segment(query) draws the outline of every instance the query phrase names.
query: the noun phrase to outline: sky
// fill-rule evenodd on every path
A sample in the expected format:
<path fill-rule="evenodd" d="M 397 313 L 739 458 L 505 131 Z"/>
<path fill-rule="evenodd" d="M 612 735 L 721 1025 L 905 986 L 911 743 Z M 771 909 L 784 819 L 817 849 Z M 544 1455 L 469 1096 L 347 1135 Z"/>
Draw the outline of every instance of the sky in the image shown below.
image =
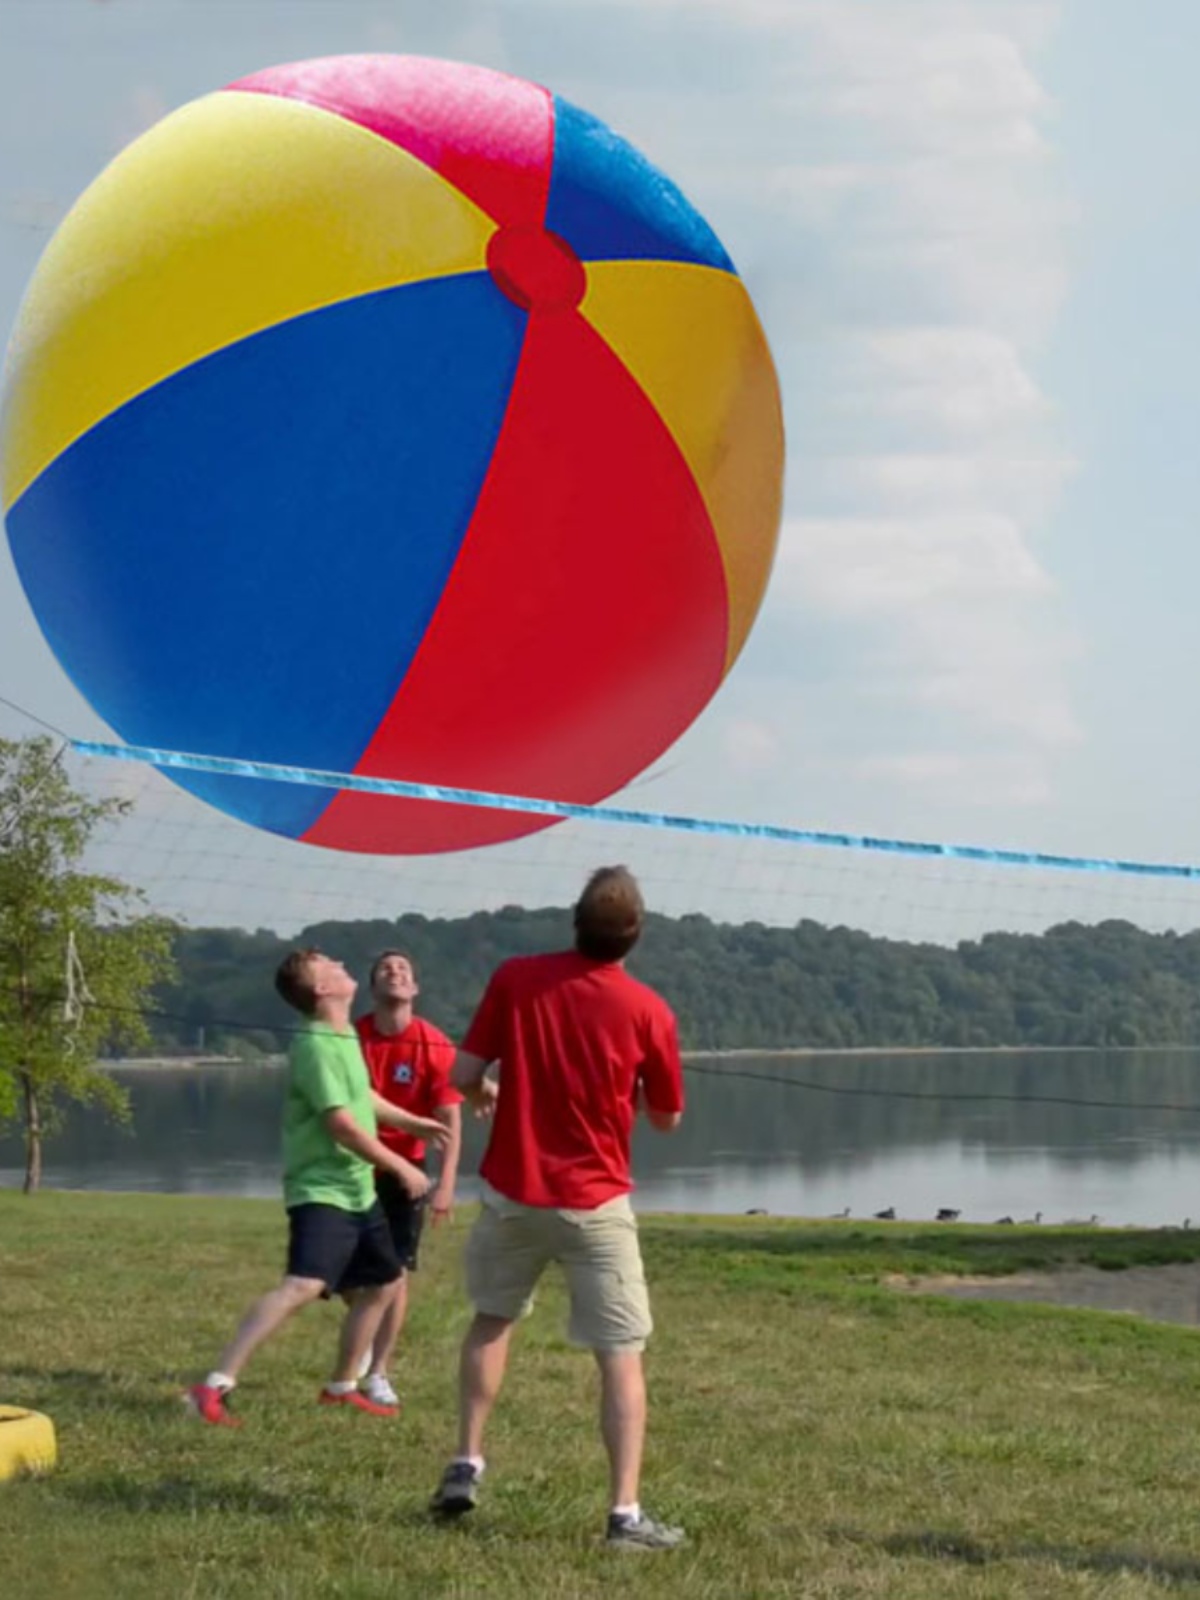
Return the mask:
<path fill-rule="evenodd" d="M 1200 239 L 1200 110 L 1189 69 L 1200 43 L 1195 0 L 1153 0 L 1154 27 L 1133 0 L 456 0 L 0 0 L 0 327 L 10 328 L 24 287 L 57 220 L 118 149 L 171 109 L 264 65 L 330 53 L 394 51 L 468 60 L 537 80 L 607 121 L 671 175 L 715 228 L 753 294 L 779 373 L 788 443 L 784 517 L 775 569 L 751 642 L 716 699 L 658 765 L 615 800 L 642 808 L 739 821 L 1150 860 L 1200 861 L 1200 755 L 1193 730 L 1200 458 L 1190 439 L 1200 399 L 1195 332 Z M 516 849 L 407 865 L 403 881 L 414 904 L 483 904 L 518 895 L 561 901 L 561 877 L 622 844 L 662 880 L 665 903 L 750 915 L 791 920 L 811 903 L 814 871 L 867 904 L 892 895 L 918 933 L 935 928 L 929 879 L 854 858 L 765 857 L 587 832 L 576 854 L 549 841 L 575 824 Z M 0 695 L 80 738 L 108 734 L 48 654 L 0 542 Z M 263 884 L 236 914 L 276 922 L 300 852 L 228 823 L 153 780 L 142 801 L 175 841 L 189 836 Z M 1022 921 L 1074 911 L 1076 886 L 976 877 L 954 892 L 954 926 L 985 924 L 1016 895 Z M 369 867 L 307 853 L 361 887 Z M 0 737 L 32 729 L 0 705 Z M 1103 907 L 1128 914 L 1114 889 Z"/>

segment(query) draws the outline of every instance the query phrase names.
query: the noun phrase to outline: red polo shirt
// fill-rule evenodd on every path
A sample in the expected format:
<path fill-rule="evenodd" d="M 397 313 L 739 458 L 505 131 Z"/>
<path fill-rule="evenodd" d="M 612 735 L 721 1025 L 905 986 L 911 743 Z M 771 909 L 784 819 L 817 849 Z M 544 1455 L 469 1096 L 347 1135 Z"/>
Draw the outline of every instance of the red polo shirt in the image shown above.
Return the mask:
<path fill-rule="evenodd" d="M 589 1210 L 631 1190 L 630 1145 L 639 1085 L 650 1108 L 669 1114 L 683 1110 L 682 1070 L 674 1014 L 660 996 L 613 963 L 596 962 L 571 951 L 509 960 L 494 973 L 462 1045 L 465 1052 L 500 1064 L 501 1086 L 488 1146 L 479 1171 L 484 1179 L 507 1198 L 532 1206 Z"/>
<path fill-rule="evenodd" d="M 440 1029 L 421 1018 L 414 1018 L 399 1034 L 380 1033 L 372 1014 L 367 1014 L 355 1022 L 372 1086 L 386 1101 L 412 1114 L 430 1118 L 439 1107 L 461 1103 L 462 1095 L 449 1084 L 449 1073 L 456 1053 L 454 1044 Z M 380 1124 L 377 1137 L 390 1149 L 414 1163 L 424 1159 L 425 1142 L 408 1133 Z"/>

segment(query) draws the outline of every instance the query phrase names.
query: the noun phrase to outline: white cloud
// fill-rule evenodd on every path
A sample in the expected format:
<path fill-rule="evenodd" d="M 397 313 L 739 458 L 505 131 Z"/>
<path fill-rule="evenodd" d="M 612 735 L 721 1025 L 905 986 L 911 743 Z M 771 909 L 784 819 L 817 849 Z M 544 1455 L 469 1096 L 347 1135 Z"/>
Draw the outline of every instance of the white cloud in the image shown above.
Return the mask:
<path fill-rule="evenodd" d="M 933 605 L 958 607 L 970 601 L 1017 595 L 1044 595 L 1052 589 L 1051 582 L 1026 545 L 1015 522 L 1001 515 L 976 512 L 963 516 L 905 520 L 898 518 L 801 520 L 792 526 L 781 552 L 777 580 L 792 601 L 844 618 L 897 614 L 906 623 Z"/>
<path fill-rule="evenodd" d="M 788 517 L 765 616 L 779 640 L 815 640 L 827 656 L 822 680 L 806 698 L 806 745 L 837 752 L 847 778 L 1035 804 L 1050 797 L 1059 753 L 1081 737 L 1071 698 L 1072 671 L 1083 649 L 1041 546 L 1064 484 L 1075 468 L 1056 407 L 1038 377 L 1038 357 L 1066 290 L 1071 205 L 1059 186 L 1051 137 L 1053 105 L 1038 75 L 1035 51 L 1058 16 L 1056 4 L 1001 5 L 979 0 L 900 5 L 812 3 L 773 11 L 772 26 L 805 46 L 777 52 L 776 82 L 797 73 L 795 132 L 761 182 L 763 203 L 794 224 L 796 281 L 775 328 L 782 367 L 806 375 L 786 404 L 791 442 Z"/>
<path fill-rule="evenodd" d="M 1077 464 L 1069 455 L 1028 456 L 942 453 L 937 455 L 895 454 L 861 458 L 845 458 L 825 464 L 827 481 L 833 490 L 840 485 L 843 493 L 885 502 L 902 516 L 920 512 L 969 517 L 981 505 L 988 505 L 1021 527 L 1038 526 L 1048 517 Z"/>
<path fill-rule="evenodd" d="M 1006 435 L 1041 424 L 1053 414 L 1051 406 L 1025 368 L 1012 343 L 978 327 L 909 327 L 873 331 L 848 340 L 836 404 L 865 418 L 873 414 L 901 418 L 929 434 L 971 435 L 995 449 L 997 429 Z"/>
<path fill-rule="evenodd" d="M 966 14 L 1001 27 L 1025 49 L 1043 44 L 1060 8 L 1043 0 L 906 0 L 902 6 L 895 0 L 603 0 L 608 9 L 633 8 L 644 15 L 656 12 L 712 16 L 741 28 L 758 28 L 772 33 L 797 34 L 818 26 L 827 27 L 848 22 L 850 26 L 893 27 L 918 31 L 951 26 Z"/>
<path fill-rule="evenodd" d="M 722 741 L 725 758 L 740 772 L 750 775 L 759 775 L 777 766 L 781 752 L 781 743 L 777 732 L 766 721 L 742 718 L 732 720 L 723 728 Z"/>
<path fill-rule="evenodd" d="M 1040 773 L 1048 755 L 1079 741 L 1080 731 L 1070 703 L 1069 678 L 1081 644 L 1059 615 L 1055 586 L 1010 515 L 977 511 L 908 517 L 797 519 L 787 524 L 774 579 L 777 604 L 795 618 L 798 638 L 815 617 L 836 628 L 843 640 L 844 660 L 839 669 L 843 706 L 856 703 L 864 717 L 883 710 L 889 738 L 898 707 L 910 709 L 914 737 L 924 736 L 922 714 L 934 714 L 947 741 L 988 761 L 998 740 L 1017 746 Z M 1041 792 L 1046 785 L 1027 776 L 1022 790 Z"/>
<path fill-rule="evenodd" d="M 871 756 L 856 764 L 856 775 L 867 783 L 897 785 L 911 790 L 935 792 L 942 801 L 951 800 L 958 805 L 985 802 L 1020 807 L 1044 805 L 1052 796 L 1051 787 L 1042 773 L 1007 755 L 997 759 L 982 753 L 969 759 L 959 754 L 942 751 L 919 751 L 896 755 Z"/>
<path fill-rule="evenodd" d="M 976 5 L 945 12 L 941 26 L 930 12 L 927 26 L 914 26 L 908 8 L 842 6 L 822 8 L 813 31 L 816 70 L 825 74 L 824 104 L 833 115 L 883 126 L 908 147 L 940 149 L 946 124 L 953 123 L 976 153 L 1023 154 L 1045 148 L 1038 120 L 1048 107 L 1047 97 L 1030 70 L 1015 39 L 989 27 Z"/>
<path fill-rule="evenodd" d="M 908 784 L 922 785 L 930 783 L 939 784 L 960 780 L 970 765 L 960 754 L 941 752 L 912 752 L 899 755 L 884 755 L 868 757 L 858 764 L 859 775 L 869 780 L 897 781 Z"/>
<path fill-rule="evenodd" d="M 898 672 L 904 673 L 916 704 L 956 714 L 966 735 L 983 729 L 987 736 L 979 745 L 995 747 L 1005 733 L 1016 751 L 1035 761 L 1040 752 L 1050 757 L 1063 748 L 1079 743 L 1081 736 L 1068 691 L 1068 671 L 1081 650 L 1074 633 L 1055 626 L 1041 610 L 1019 609 L 994 599 L 985 607 L 944 608 L 935 618 L 925 612 L 907 634 L 897 652 Z"/>

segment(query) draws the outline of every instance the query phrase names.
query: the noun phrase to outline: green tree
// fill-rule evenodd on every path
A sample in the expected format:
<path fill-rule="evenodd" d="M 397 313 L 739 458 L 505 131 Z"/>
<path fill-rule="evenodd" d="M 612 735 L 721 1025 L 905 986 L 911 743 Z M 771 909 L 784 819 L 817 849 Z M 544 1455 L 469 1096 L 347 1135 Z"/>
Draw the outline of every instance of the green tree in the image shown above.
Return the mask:
<path fill-rule="evenodd" d="M 82 861 L 94 830 L 129 811 L 126 800 L 88 798 L 73 787 L 49 738 L 0 741 L 0 1118 L 19 1118 L 23 1127 L 26 1156 L 24 1188 L 29 1193 L 40 1184 L 43 1142 L 54 1130 L 65 1101 L 93 1103 L 119 1118 L 128 1116 L 127 1098 L 97 1062 L 105 1050 L 142 1046 L 150 1038 L 143 1015 L 152 986 L 173 976 L 172 923 L 144 912 L 141 893 L 116 879 L 82 870 Z"/>

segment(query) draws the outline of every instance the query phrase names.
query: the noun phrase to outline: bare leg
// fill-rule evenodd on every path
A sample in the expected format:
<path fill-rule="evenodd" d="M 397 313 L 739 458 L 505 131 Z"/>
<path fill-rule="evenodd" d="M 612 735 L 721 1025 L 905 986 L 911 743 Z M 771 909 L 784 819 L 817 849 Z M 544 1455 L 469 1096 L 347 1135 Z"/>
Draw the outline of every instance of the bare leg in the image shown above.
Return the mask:
<path fill-rule="evenodd" d="M 371 1374 L 386 1375 L 388 1370 L 406 1317 L 408 1298 L 408 1272 L 404 1271 L 394 1285 L 389 1286 L 389 1295 L 373 1340 Z"/>
<path fill-rule="evenodd" d="M 348 1383 L 356 1380 L 364 1357 L 370 1349 L 394 1289 L 394 1283 L 356 1291 L 350 1298 L 348 1311 L 341 1328 L 337 1358 L 331 1381 Z"/>
<path fill-rule="evenodd" d="M 321 1280 L 286 1276 L 278 1287 L 257 1300 L 246 1313 L 232 1339 L 219 1357 L 217 1369 L 235 1379 L 256 1348 L 275 1332 L 295 1311 L 319 1297 L 326 1286 Z"/>
<path fill-rule="evenodd" d="M 457 1453 L 462 1457 L 480 1457 L 483 1453 L 483 1437 L 486 1424 L 500 1390 L 506 1367 L 513 1321 L 477 1313 L 465 1336 L 460 1357 L 460 1422 Z"/>
<path fill-rule="evenodd" d="M 601 1431 L 609 1459 L 611 1506 L 632 1505 L 638 1501 L 641 1466 L 646 1424 L 646 1393 L 641 1352 L 624 1351 L 595 1351 L 601 1378 Z"/>

